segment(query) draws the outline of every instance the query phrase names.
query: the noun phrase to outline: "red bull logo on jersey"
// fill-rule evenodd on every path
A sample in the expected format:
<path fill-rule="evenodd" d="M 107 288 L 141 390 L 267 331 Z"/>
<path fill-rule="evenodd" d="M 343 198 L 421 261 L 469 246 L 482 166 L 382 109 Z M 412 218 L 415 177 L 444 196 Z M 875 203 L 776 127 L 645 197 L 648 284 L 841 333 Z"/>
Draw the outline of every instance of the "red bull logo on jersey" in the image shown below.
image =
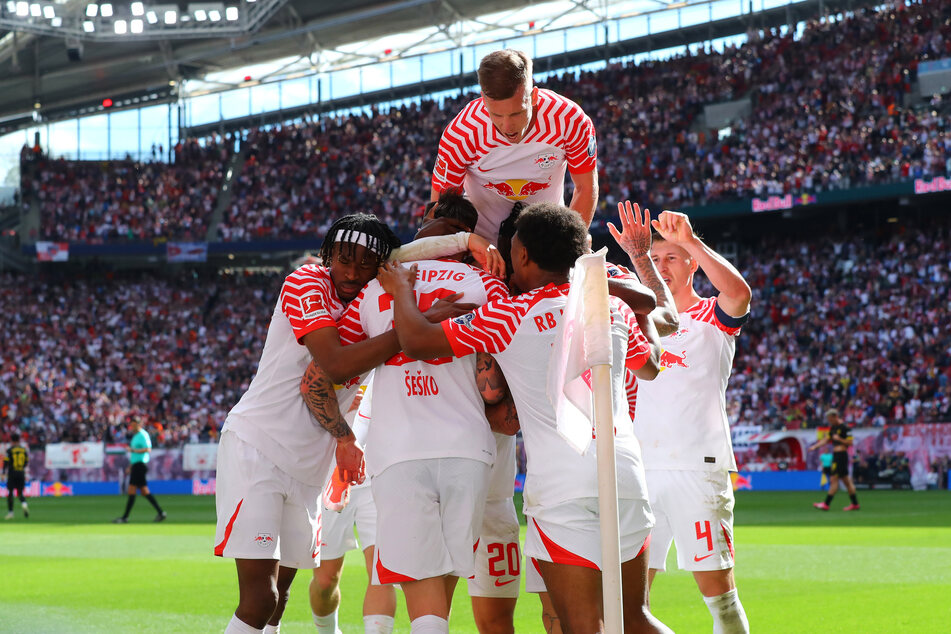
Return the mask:
<path fill-rule="evenodd" d="M 550 182 L 539 182 L 522 179 L 509 179 L 498 183 L 488 182 L 482 186 L 487 189 L 495 190 L 499 195 L 512 201 L 521 201 L 544 190 L 548 189 L 551 185 Z"/>
<path fill-rule="evenodd" d="M 546 152 L 536 156 L 534 163 L 541 169 L 550 169 L 558 164 L 560 159 L 559 155 L 553 152 Z"/>
<path fill-rule="evenodd" d="M 362 377 L 358 376 L 350 379 L 342 384 L 334 384 L 334 390 L 349 389 L 359 385 L 361 381 Z"/>
<path fill-rule="evenodd" d="M 667 350 L 664 350 L 661 355 L 660 359 L 661 371 L 674 367 L 689 368 L 686 358 L 686 351 L 682 350 L 680 355 Z"/>
<path fill-rule="evenodd" d="M 730 475 L 734 492 L 735 491 L 740 490 L 753 490 L 752 481 L 752 476 L 747 477 L 736 472 L 731 472 Z"/>
<path fill-rule="evenodd" d="M 253 542 L 262 548 L 266 548 L 270 546 L 274 543 L 274 539 L 270 533 L 260 533 L 255 537 L 253 538 Z"/>

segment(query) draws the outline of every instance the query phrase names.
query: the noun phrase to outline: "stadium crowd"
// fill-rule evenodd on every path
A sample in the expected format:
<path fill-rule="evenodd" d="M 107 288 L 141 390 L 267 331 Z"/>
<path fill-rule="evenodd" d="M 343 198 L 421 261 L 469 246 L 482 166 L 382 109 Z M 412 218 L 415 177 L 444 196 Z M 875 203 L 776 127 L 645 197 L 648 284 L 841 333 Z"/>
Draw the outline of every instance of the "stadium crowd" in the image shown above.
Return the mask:
<path fill-rule="evenodd" d="M 175 163 L 122 161 L 82 162 L 39 158 L 23 171 L 23 200 L 35 198 L 40 210 L 40 235 L 42 239 L 93 243 L 104 241 L 141 241 L 161 238 L 201 241 L 205 240 L 233 143 L 230 138 L 212 137 L 201 141 L 189 140 L 175 145 Z"/>
<path fill-rule="evenodd" d="M 598 71 L 550 77 L 541 84 L 581 103 L 598 128 L 602 203 L 596 226 L 611 218 L 616 201 L 636 199 L 654 208 L 697 205 L 774 194 L 814 192 L 951 173 L 951 139 L 948 135 L 950 112 L 936 100 L 913 107 L 913 86 L 919 62 L 951 54 L 951 4 L 931 1 L 859 10 L 842 20 L 809 20 L 801 33 L 751 32 L 746 44 L 719 52 L 703 50 L 665 60 L 615 64 Z M 414 223 L 428 197 L 432 151 L 452 113 L 473 94 L 437 103 L 430 101 L 360 116 L 322 119 L 247 131 L 242 144 L 247 157 L 234 183 L 233 198 L 218 229 L 219 239 L 232 241 L 321 235 L 342 210 L 372 209 L 402 234 Z M 162 236 L 203 240 L 228 155 L 227 144 L 210 138 L 203 148 L 191 140 L 172 166 L 161 164 L 41 162 L 38 175 L 44 238 L 65 240 L 146 239 Z M 746 97 L 752 101 L 751 116 L 735 121 L 727 137 L 703 126 L 703 106 Z"/>
<path fill-rule="evenodd" d="M 727 395 L 730 422 L 799 428 L 818 426 L 825 407 L 838 406 L 848 424 L 863 426 L 951 420 L 951 334 L 948 330 L 948 303 L 951 296 L 951 226 L 946 219 L 935 219 L 884 238 L 858 233 L 819 236 L 807 241 L 765 236 L 756 249 L 744 249 L 738 263 L 753 290 L 756 313 L 744 330 Z"/>
<path fill-rule="evenodd" d="M 159 446 L 174 446 L 218 428 L 252 377 L 281 279 L 280 273 L 199 277 L 189 271 L 177 277 L 158 278 L 145 274 L 40 281 L 9 272 L 0 277 L 0 290 L 10 344 L 0 351 L 0 418 L 4 434 L 19 426 L 31 442 L 96 439 L 111 440 L 128 415 L 143 415 L 159 433 Z M 800 239 L 760 236 L 740 246 L 737 263 L 753 290 L 753 314 L 738 342 L 734 371 L 726 394 L 730 424 L 757 424 L 769 428 L 817 426 L 826 407 L 837 406 L 848 424 L 863 426 L 951 420 L 951 334 L 946 327 L 951 285 L 951 222 L 939 218 L 917 225 L 908 217 L 904 232 L 882 240 L 869 233 Z"/>
<path fill-rule="evenodd" d="M 282 277 L 278 274 L 238 275 L 201 278 L 188 271 L 180 276 L 160 279 L 147 274 L 97 276 L 40 280 L 11 273 L 0 275 L 0 303 L 6 316 L 6 345 L 0 353 L 0 440 L 7 441 L 9 433 L 18 427 L 27 442 L 37 445 L 48 442 L 97 440 L 125 443 L 125 426 L 132 416 L 146 420 L 157 446 L 174 446 L 213 438 L 228 412 L 252 377 Z"/>

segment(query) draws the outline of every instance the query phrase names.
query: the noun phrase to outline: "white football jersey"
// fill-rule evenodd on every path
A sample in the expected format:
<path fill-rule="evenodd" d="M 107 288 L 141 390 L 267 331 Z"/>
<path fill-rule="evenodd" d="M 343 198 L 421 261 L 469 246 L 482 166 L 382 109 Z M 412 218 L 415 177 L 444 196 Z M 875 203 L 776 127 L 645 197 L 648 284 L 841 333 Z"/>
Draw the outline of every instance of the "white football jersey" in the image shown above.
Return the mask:
<path fill-rule="evenodd" d="M 481 98 L 472 101 L 449 123 L 441 138 L 432 178 L 432 186 L 437 192 L 462 188 L 480 214 L 475 231 L 495 243 L 501 222 L 508 217 L 515 202 L 523 201 L 526 205 L 537 202 L 564 203 L 564 185 L 566 168 L 572 173 L 586 173 L 596 168 L 597 146 L 594 125 L 578 104 L 552 91 L 539 89 L 534 121 L 520 142 L 512 144 L 495 128 Z"/>
<path fill-rule="evenodd" d="M 705 298 L 679 315 L 680 329 L 662 339 L 661 373 L 652 381 L 639 381 L 636 388 L 635 431 L 640 442 L 645 464 L 650 469 L 697 470 L 736 470 L 725 404 L 725 392 L 732 369 L 735 347 L 735 339 L 747 317 L 732 318 L 719 309 L 714 298 Z"/>
<path fill-rule="evenodd" d="M 547 394 L 547 378 L 551 349 L 555 342 L 569 288 L 569 284 L 549 286 L 513 297 L 490 302 L 473 313 L 443 322 L 443 328 L 457 356 L 471 355 L 476 352 L 489 352 L 496 358 L 506 377 L 517 408 L 527 456 L 527 472 L 524 497 L 526 513 L 572 499 L 597 497 L 597 454 L 594 442 L 584 456 L 579 454 L 556 432 L 554 408 Z M 620 498 L 648 500 L 639 448 L 627 410 L 623 374 L 625 367 L 636 369 L 645 363 L 650 354 L 647 339 L 641 332 L 630 309 L 617 298 L 611 297 L 613 359 L 612 372 L 618 491 Z"/>
<path fill-rule="evenodd" d="M 423 361 L 413 360 L 401 352 L 374 370 L 373 398 L 377 401 L 366 443 L 367 473 L 372 476 L 378 475 L 391 465 L 408 460 L 455 457 L 474 459 L 490 465 L 494 463 L 496 442 L 485 416 L 484 403 L 476 383 L 475 357 L 457 360 L 452 357 Z M 439 299 L 457 292 L 464 292 L 462 301 L 483 304 L 490 299 L 508 296 L 507 289 L 501 280 L 469 265 L 450 260 L 418 261 L 418 276 L 415 289 L 420 308 L 426 310 Z M 340 324 L 342 340 L 349 343 L 366 336 L 376 336 L 391 329 L 393 317 L 392 297 L 384 292 L 378 281 L 373 280 L 350 305 Z"/>
<path fill-rule="evenodd" d="M 333 327 L 345 309 L 337 296 L 327 269 L 316 265 L 306 265 L 287 276 L 274 310 L 257 371 L 248 389 L 229 413 L 223 429 L 233 431 L 292 477 L 308 485 L 322 487 L 335 450 L 335 440 L 311 415 L 300 394 L 300 386 L 303 375 L 312 358 L 307 348 L 300 341 L 307 334 L 320 328 Z M 336 390 L 341 411 L 346 412 L 361 383 L 359 376 Z"/>

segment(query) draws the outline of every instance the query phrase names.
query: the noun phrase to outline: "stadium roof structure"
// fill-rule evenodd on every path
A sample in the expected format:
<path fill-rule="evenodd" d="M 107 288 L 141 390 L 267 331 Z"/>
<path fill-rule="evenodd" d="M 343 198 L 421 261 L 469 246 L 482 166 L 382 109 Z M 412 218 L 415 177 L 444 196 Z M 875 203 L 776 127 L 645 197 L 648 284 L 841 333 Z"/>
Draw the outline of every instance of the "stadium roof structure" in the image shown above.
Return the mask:
<path fill-rule="evenodd" d="M 104 99 L 117 108 L 178 101 L 179 97 L 218 91 L 286 77 L 306 75 L 520 37 L 633 16 L 654 15 L 696 5 L 710 5 L 710 18 L 716 21 L 714 5 L 725 0 L 339 0 L 228 0 L 196 3 L 189 0 L 0 0 L 0 133 L 34 125 L 38 121 L 62 120 L 103 110 Z M 585 53 L 558 56 L 558 65 L 585 63 L 593 56 L 620 56 L 744 32 L 750 26 L 766 27 L 793 23 L 816 12 L 870 5 L 874 0 L 758 0 L 733 0 L 743 13 L 715 23 L 696 23 L 661 34 L 641 38 L 644 42 Z M 415 88 L 430 91 L 454 87 L 450 81 Z"/>

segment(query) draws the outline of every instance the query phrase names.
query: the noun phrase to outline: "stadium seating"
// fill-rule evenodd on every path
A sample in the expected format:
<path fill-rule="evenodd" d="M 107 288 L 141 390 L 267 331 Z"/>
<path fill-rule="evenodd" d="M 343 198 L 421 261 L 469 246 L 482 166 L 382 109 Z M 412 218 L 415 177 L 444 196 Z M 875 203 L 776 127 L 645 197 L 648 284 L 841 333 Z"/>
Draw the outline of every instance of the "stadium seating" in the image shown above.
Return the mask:
<path fill-rule="evenodd" d="M 602 204 L 597 223 L 611 216 L 616 200 L 634 199 L 654 208 L 698 205 L 758 196 L 822 191 L 951 174 L 951 140 L 948 136 L 949 111 L 940 101 L 916 103 L 912 91 L 919 62 L 951 55 L 951 5 L 939 1 L 860 10 L 841 21 L 811 20 L 800 34 L 752 33 L 748 44 L 719 53 L 704 51 L 667 60 L 613 65 L 601 71 L 552 77 L 542 84 L 579 101 L 595 122 L 599 135 Z M 440 132 L 462 104 L 474 94 L 437 103 L 430 101 L 362 116 L 331 118 L 245 132 L 244 163 L 236 176 L 232 199 L 218 228 L 219 240 L 232 241 L 309 237 L 322 232 L 342 211 L 365 210 L 380 214 L 401 234 L 411 228 L 429 194 L 429 174 Z M 148 239 L 161 236 L 203 240 L 229 153 L 213 139 L 173 164 L 81 163 L 59 161 L 41 164 L 38 197 L 43 211 L 42 238 L 59 240 Z M 752 115 L 734 123 L 727 137 L 703 126 L 703 105 L 746 97 L 752 101 Z"/>

